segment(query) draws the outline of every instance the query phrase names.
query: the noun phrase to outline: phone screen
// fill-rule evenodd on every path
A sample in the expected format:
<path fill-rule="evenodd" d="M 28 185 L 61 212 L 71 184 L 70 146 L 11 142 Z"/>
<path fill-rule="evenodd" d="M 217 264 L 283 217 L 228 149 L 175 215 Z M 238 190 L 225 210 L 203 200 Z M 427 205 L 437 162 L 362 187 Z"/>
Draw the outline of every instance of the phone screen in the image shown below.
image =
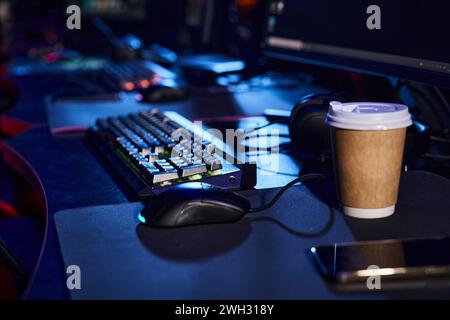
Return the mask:
<path fill-rule="evenodd" d="M 432 273 L 439 274 L 450 272 L 450 238 L 444 238 L 413 240 L 391 240 L 364 242 L 358 243 L 337 244 L 329 246 L 323 246 L 311 248 L 311 251 L 322 272 L 328 277 L 335 278 L 339 278 L 343 276 L 356 278 L 361 277 L 366 277 L 375 273 L 365 272 L 367 270 L 379 270 L 379 275 L 388 276 L 415 274 L 415 275 Z"/>

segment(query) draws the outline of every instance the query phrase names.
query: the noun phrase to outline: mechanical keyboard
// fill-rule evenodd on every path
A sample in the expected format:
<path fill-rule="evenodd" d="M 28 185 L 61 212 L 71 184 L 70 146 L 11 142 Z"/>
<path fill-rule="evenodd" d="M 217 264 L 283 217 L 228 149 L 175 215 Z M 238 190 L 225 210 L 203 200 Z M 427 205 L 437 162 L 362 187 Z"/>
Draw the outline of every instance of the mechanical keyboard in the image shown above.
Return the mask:
<path fill-rule="evenodd" d="M 166 187 L 188 181 L 204 181 L 223 188 L 236 189 L 253 187 L 256 183 L 256 166 L 247 163 L 239 163 L 230 148 L 223 141 L 208 133 L 206 129 L 196 125 L 177 113 L 168 111 L 163 113 L 156 109 L 105 119 L 98 119 L 93 127 L 88 132 L 88 137 L 102 156 L 107 160 L 132 189 L 135 194 L 141 199 L 149 198 L 157 194 Z"/>
<path fill-rule="evenodd" d="M 162 78 L 162 76 L 149 68 L 143 62 L 135 61 L 128 61 L 130 62 L 118 63 L 114 63 L 112 62 L 105 65 L 103 72 L 107 75 L 103 79 L 103 81 L 116 91 L 134 91 L 140 89 L 145 89 L 151 86 L 159 83 Z"/>

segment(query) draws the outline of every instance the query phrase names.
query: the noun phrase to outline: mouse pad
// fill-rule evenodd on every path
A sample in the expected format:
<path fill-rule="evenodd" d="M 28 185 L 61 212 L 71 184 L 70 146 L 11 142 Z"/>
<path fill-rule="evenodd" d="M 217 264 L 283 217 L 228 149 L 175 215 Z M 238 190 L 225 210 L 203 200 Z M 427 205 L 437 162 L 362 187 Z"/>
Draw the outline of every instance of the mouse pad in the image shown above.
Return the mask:
<path fill-rule="evenodd" d="M 384 219 L 366 221 L 344 217 L 341 213 L 315 198 L 302 187 L 291 187 L 273 208 L 263 212 L 247 216 L 238 223 L 194 226 L 175 229 L 154 229 L 140 224 L 136 217 L 142 207 L 141 203 L 99 206 L 65 210 L 55 214 L 55 221 L 65 266 L 76 265 L 81 268 L 81 289 L 70 290 L 71 299 L 337 299 L 377 299 L 422 296 L 423 292 L 412 291 L 378 292 L 368 291 L 344 293 L 333 288 L 321 278 L 306 251 L 313 246 L 360 240 L 398 238 L 424 237 L 450 234 L 450 217 L 448 213 L 450 189 L 450 181 L 433 174 L 420 172 L 411 172 L 402 177 L 399 205 L 395 215 Z M 250 194 L 266 201 L 271 198 L 276 189 Z M 449 290 L 434 290 L 427 293 L 427 297 L 449 296 Z"/>

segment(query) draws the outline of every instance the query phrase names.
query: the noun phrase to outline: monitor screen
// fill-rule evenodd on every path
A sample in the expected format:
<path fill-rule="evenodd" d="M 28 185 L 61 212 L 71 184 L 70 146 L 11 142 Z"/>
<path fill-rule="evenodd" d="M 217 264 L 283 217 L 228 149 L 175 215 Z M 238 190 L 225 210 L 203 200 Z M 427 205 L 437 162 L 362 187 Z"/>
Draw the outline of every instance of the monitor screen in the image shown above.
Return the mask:
<path fill-rule="evenodd" d="M 265 29 L 265 53 L 269 56 L 285 59 L 323 64 L 386 75 L 391 75 L 413 80 L 445 86 L 450 86 L 450 42 L 447 37 L 450 32 L 450 2 L 446 0 L 421 0 L 411 1 L 405 0 L 347 1 L 325 0 L 270 0 L 268 5 Z"/>

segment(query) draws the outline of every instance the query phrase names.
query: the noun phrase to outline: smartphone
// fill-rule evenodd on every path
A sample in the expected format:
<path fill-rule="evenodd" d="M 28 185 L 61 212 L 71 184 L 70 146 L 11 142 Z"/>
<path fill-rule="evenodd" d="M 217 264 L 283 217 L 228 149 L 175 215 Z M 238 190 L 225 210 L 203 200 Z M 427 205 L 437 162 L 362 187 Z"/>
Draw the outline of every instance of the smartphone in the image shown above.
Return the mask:
<path fill-rule="evenodd" d="M 450 236 L 441 238 L 418 239 L 400 240 L 386 240 L 337 244 L 326 246 L 313 247 L 310 250 L 321 273 L 328 279 L 341 283 L 361 282 L 366 280 L 370 277 L 379 277 L 390 280 L 402 279 L 421 278 L 433 276 L 444 277 L 450 275 Z"/>

